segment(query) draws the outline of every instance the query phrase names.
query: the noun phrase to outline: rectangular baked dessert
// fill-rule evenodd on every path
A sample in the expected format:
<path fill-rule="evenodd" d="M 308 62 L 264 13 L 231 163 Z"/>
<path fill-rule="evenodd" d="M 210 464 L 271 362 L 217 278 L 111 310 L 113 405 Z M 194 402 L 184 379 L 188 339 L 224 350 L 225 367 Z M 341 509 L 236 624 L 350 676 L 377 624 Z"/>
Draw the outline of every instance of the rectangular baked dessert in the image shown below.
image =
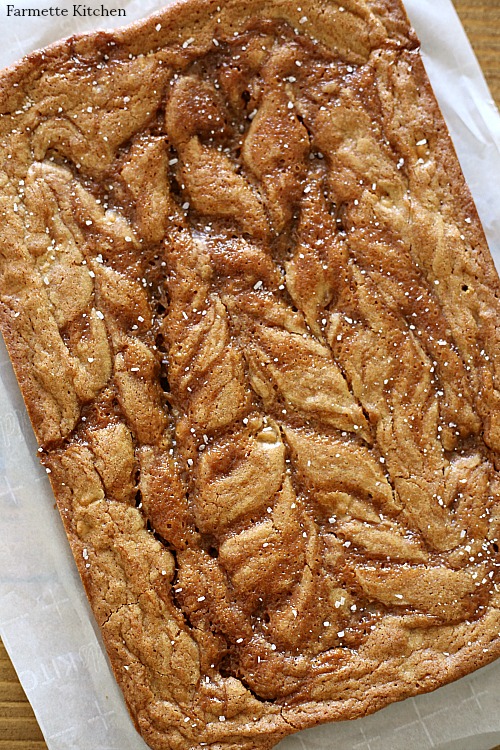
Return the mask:
<path fill-rule="evenodd" d="M 126 29 L 74 37 L 30 55 L 0 75 L 0 322 L 73 552 L 114 670 L 137 729 L 154 750 L 265 750 L 292 732 L 322 722 L 355 718 L 457 678 L 499 657 L 500 286 L 477 214 L 419 56 L 418 41 L 398 0 L 186 0 Z"/>

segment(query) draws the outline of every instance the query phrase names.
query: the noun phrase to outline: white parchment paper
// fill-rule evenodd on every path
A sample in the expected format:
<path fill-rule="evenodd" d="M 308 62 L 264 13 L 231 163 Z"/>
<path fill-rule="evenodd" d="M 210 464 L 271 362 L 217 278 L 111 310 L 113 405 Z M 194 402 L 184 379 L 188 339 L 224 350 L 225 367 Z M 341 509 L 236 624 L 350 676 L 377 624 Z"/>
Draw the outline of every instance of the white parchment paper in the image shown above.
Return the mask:
<path fill-rule="evenodd" d="M 0 633 L 36 714 L 50 750 L 146 750 L 146 746 L 133 727 L 107 661 L 64 534 L 47 477 L 37 461 L 37 447 L 3 342 L 0 341 Z M 461 162 L 481 216 L 495 261 L 500 269 L 500 202 L 497 185 L 500 174 L 500 118 L 450 0 L 406 0 L 407 10 L 421 40 L 426 66 L 450 129 Z M 500 661 L 438 691 L 391 706 L 366 719 L 319 727 L 283 740 L 279 750 L 404 750 L 487 750 L 500 742 Z M 7 2 L 0 0 L 0 68 L 8 65 L 26 53 L 70 34 L 132 22 L 166 5 L 159 0 L 104 0 L 105 8 L 126 8 L 127 18 L 7 18 Z M 17 0 L 16 7 L 72 7 L 72 3 L 46 0 Z"/>

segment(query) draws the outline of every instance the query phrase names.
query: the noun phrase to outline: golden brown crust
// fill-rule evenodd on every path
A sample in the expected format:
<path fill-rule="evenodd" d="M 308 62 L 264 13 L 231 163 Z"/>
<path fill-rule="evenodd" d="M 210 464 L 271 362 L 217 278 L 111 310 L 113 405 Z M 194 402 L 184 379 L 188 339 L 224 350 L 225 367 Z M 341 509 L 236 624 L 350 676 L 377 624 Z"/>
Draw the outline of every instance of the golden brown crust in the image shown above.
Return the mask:
<path fill-rule="evenodd" d="M 127 29 L 72 38 L 27 57 L 0 77 L 0 321 L 78 566 L 117 677 L 138 730 L 156 750 L 270 748 L 286 734 L 320 722 L 353 718 L 458 678 L 500 655 L 499 573 L 499 282 L 474 208 L 402 7 L 392 0 L 305 0 L 298 8 L 285 1 L 188 0 Z"/>

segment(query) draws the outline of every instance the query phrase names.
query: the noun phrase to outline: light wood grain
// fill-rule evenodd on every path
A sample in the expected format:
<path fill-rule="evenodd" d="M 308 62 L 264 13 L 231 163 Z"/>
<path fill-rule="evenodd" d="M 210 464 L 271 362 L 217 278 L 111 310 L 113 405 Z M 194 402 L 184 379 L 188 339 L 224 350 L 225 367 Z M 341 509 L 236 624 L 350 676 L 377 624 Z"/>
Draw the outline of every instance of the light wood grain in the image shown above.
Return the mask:
<path fill-rule="evenodd" d="M 15 671 L 12 665 L 2 642 L 0 640 L 0 750 L 46 750 L 46 745 L 39 727 L 30 705 L 19 682 Z"/>
<path fill-rule="evenodd" d="M 29 703 L 24 693 L 4 647 L 0 640 L 0 750 L 48 750 Z M 500 108 L 500 0 L 453 0 L 453 1 L 481 65 L 495 102 Z M 492 750 L 500 750 L 499 746 Z"/>
<path fill-rule="evenodd" d="M 455 6 L 482 68 L 496 104 L 500 109 L 500 0 L 453 0 Z"/>

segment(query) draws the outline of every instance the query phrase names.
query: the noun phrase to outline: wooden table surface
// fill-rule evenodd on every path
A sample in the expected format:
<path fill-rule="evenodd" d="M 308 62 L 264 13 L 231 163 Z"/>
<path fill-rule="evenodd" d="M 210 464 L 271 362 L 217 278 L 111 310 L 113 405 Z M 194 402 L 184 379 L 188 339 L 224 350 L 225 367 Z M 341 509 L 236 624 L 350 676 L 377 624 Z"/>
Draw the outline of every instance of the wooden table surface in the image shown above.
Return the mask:
<path fill-rule="evenodd" d="M 42 734 L 3 645 L 0 640 L 0 750 L 47 750 Z M 497 106 L 500 108 L 500 0 L 453 0 L 482 68 Z"/>

